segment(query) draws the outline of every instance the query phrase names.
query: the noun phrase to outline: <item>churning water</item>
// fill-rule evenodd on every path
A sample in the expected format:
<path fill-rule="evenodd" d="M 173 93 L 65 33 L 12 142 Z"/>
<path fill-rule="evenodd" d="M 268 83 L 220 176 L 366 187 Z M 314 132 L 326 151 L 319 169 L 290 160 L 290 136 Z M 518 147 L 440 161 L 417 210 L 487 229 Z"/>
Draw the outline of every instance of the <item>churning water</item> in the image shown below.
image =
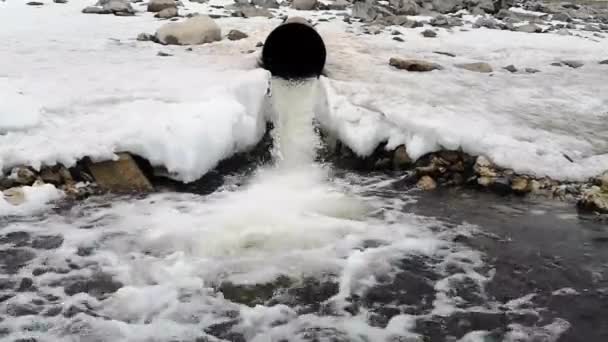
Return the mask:
<path fill-rule="evenodd" d="M 483 288 L 494 273 L 485 263 L 483 253 L 456 242 L 478 231 L 474 225 L 445 223 L 437 219 L 415 215 L 403 209 L 416 199 L 391 187 L 392 180 L 385 176 L 360 176 L 348 173 L 338 174 L 329 166 L 313 162 L 319 139 L 313 130 L 313 104 L 318 85 L 315 81 L 293 85 L 283 81 L 272 81 L 272 96 L 276 111 L 274 164 L 259 168 L 251 178 L 235 177 L 211 195 L 159 193 L 141 198 L 111 197 L 92 198 L 76 206 L 30 219 L 2 221 L 3 267 L 0 337 L 10 341 L 21 338 L 34 338 L 40 341 L 259 341 L 422 341 L 420 323 L 442 321 L 460 328 L 449 332 L 456 339 L 475 341 L 497 335 L 486 326 L 461 327 L 449 319 L 476 316 L 535 314 L 528 297 L 502 302 L 489 299 Z M 495 341 L 555 340 L 570 325 L 558 318 L 530 328 L 514 321 Z M 24 278 L 32 279 L 32 284 L 19 291 Z M 441 329 L 437 341 L 449 340 Z"/>

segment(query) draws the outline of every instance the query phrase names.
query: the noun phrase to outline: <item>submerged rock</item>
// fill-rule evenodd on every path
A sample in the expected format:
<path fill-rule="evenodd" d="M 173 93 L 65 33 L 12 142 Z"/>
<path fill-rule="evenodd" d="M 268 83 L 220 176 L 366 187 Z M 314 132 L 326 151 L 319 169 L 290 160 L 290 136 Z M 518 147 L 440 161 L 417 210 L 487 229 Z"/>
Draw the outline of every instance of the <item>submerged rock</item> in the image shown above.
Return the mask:
<path fill-rule="evenodd" d="M 437 184 L 435 180 L 431 177 L 427 175 L 421 177 L 417 183 L 417 187 L 423 190 L 428 191 L 433 190 L 437 188 Z"/>
<path fill-rule="evenodd" d="M 512 73 L 514 73 L 518 71 L 518 69 L 513 65 L 509 65 L 505 67 L 502 68 Z"/>
<path fill-rule="evenodd" d="M 561 62 L 563 63 L 563 64 L 572 68 L 579 68 L 583 66 L 585 64 L 579 61 L 573 60 L 565 60 Z"/>
<path fill-rule="evenodd" d="M 443 68 L 438 64 L 424 61 L 420 60 L 410 59 L 403 59 L 394 57 L 389 60 L 389 64 L 401 70 L 405 70 L 415 72 L 426 72 L 434 70 L 439 70 Z"/>
<path fill-rule="evenodd" d="M 156 37 L 160 43 L 174 45 L 195 45 L 209 43 L 222 40 L 221 29 L 211 18 L 205 15 L 199 15 L 186 19 L 185 21 L 177 23 L 168 23 L 159 28 L 156 33 Z"/>

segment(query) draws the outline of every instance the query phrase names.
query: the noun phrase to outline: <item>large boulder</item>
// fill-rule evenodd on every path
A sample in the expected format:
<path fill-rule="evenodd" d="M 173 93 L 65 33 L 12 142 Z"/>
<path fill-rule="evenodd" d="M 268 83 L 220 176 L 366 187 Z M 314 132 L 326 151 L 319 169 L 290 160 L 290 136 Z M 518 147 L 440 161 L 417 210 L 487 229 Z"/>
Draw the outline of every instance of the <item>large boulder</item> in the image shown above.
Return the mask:
<path fill-rule="evenodd" d="M 416 15 L 420 14 L 421 7 L 413 0 L 390 0 L 389 3 L 394 9 L 396 14 L 401 15 Z"/>
<path fill-rule="evenodd" d="M 177 6 L 175 0 L 150 0 L 147 7 L 147 11 L 150 12 L 159 12 L 167 8 L 176 8 Z"/>
<path fill-rule="evenodd" d="M 156 38 L 161 44 L 182 45 L 195 45 L 208 43 L 221 40 L 221 29 L 209 16 L 203 15 L 197 15 L 179 23 L 171 22 L 160 27 L 156 33 Z"/>
<path fill-rule="evenodd" d="M 294 0 L 292 3 L 292 7 L 296 9 L 297 10 L 313 10 L 317 4 L 317 0 Z"/>

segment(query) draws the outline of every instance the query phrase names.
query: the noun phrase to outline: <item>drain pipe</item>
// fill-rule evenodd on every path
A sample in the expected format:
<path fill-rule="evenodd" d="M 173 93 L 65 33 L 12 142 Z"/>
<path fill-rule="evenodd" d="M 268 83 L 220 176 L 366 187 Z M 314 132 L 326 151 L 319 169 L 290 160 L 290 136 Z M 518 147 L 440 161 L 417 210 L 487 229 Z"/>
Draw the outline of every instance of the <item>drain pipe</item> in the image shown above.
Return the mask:
<path fill-rule="evenodd" d="M 293 17 L 288 19 L 272 31 L 266 39 L 262 53 L 262 65 L 266 69 L 274 76 L 286 79 L 292 79 L 317 78 L 322 74 L 326 58 L 326 49 L 322 38 L 308 21 L 300 17 Z"/>

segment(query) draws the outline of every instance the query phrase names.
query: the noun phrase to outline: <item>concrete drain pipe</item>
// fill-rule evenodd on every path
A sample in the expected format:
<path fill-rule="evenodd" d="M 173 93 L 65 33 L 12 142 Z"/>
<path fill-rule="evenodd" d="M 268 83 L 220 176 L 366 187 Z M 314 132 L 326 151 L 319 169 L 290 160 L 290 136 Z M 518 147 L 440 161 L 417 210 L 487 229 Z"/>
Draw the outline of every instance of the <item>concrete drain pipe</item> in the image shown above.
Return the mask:
<path fill-rule="evenodd" d="M 326 49 L 322 38 L 308 21 L 300 17 L 294 17 L 288 19 L 283 23 L 274 29 L 268 36 L 265 42 L 262 53 L 262 65 L 266 69 L 274 76 L 286 79 L 292 79 L 317 78 L 322 74 L 326 59 Z"/>

